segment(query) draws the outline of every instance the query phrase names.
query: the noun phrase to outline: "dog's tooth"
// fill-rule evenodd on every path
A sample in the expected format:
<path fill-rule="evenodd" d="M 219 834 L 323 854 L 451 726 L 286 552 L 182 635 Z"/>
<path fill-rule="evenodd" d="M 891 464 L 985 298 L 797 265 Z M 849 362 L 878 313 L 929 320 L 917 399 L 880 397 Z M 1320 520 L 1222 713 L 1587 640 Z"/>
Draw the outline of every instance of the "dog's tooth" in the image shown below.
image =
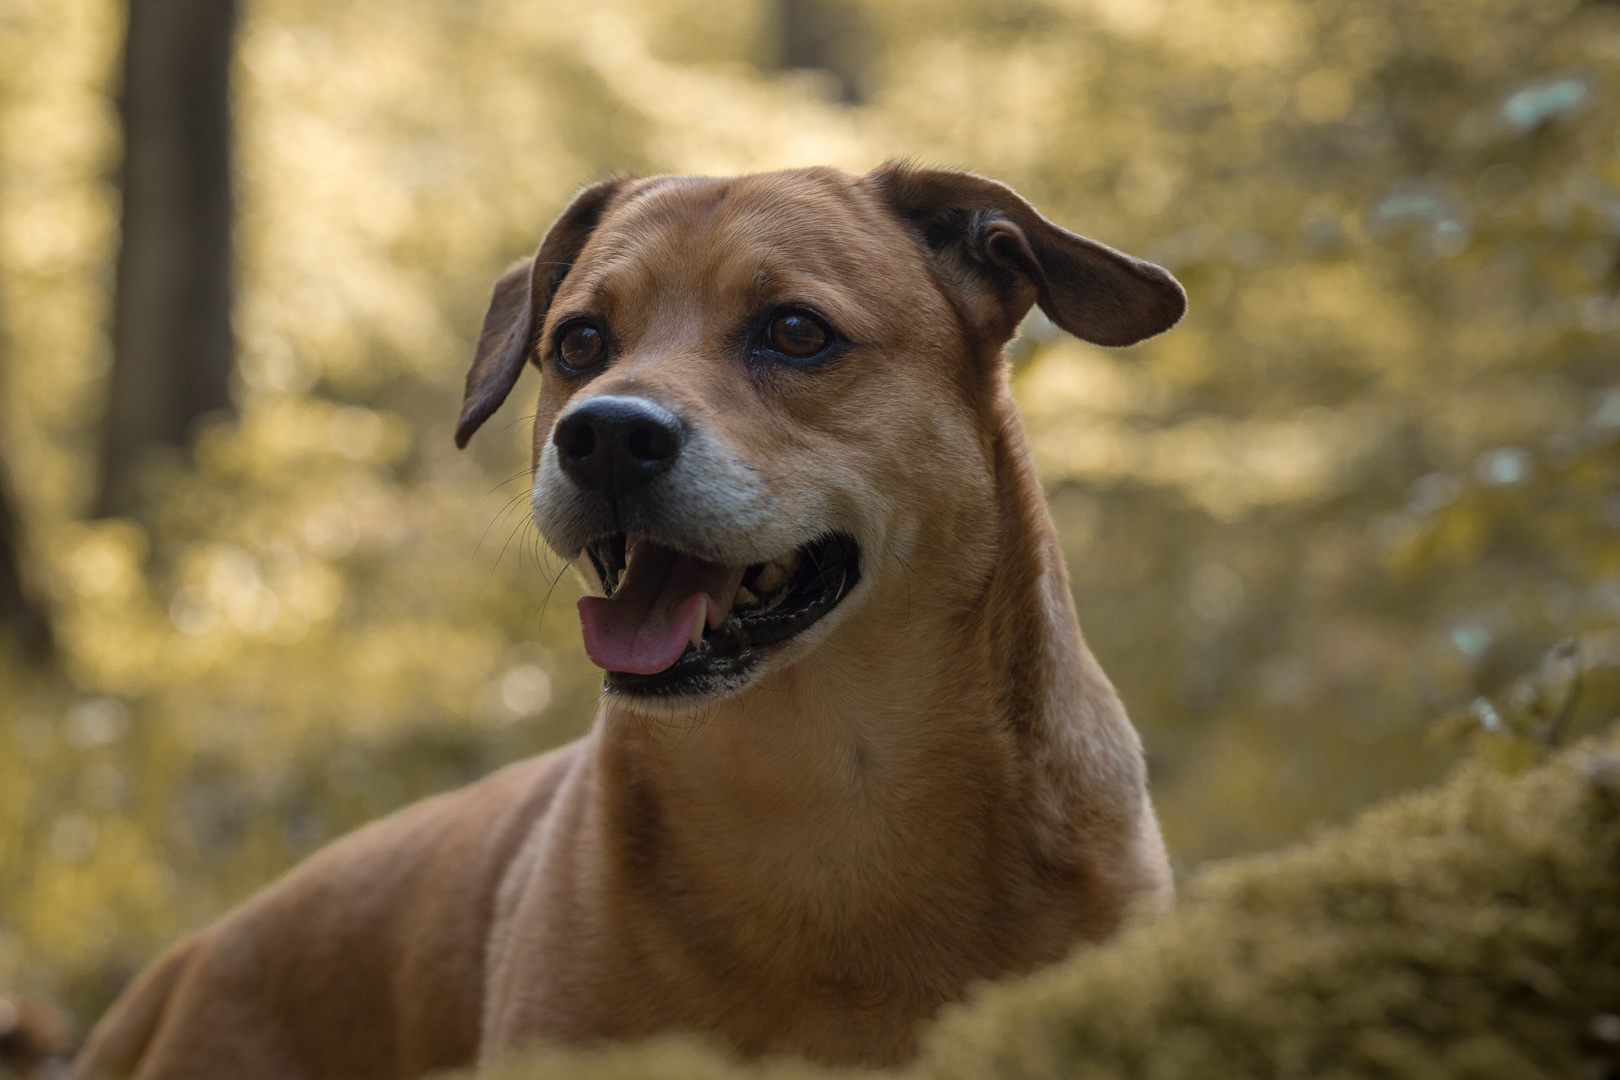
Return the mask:
<path fill-rule="evenodd" d="M 736 594 L 734 604 L 744 606 L 758 602 L 758 596 L 746 586 L 739 586 Z"/>
<path fill-rule="evenodd" d="M 784 578 L 791 578 L 797 573 L 800 565 L 802 556 L 800 551 L 796 550 L 780 561 L 782 568 Z"/>
<path fill-rule="evenodd" d="M 707 618 L 708 601 L 706 596 L 698 609 L 690 634 L 690 642 L 693 647 L 700 646 Z"/>
<path fill-rule="evenodd" d="M 779 586 L 787 577 L 781 565 L 775 562 L 767 562 L 756 576 L 753 588 L 761 595 L 767 594 Z"/>

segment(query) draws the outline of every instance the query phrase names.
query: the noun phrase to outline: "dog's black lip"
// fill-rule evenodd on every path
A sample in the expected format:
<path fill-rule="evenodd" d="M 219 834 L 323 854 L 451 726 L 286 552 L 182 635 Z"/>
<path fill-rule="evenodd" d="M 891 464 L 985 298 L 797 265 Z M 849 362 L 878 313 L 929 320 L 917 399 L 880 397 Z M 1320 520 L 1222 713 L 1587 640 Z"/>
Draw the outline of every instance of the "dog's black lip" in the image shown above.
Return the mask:
<path fill-rule="evenodd" d="M 830 612 L 857 586 L 860 574 L 859 546 L 849 535 L 833 531 L 804 546 L 800 572 L 786 597 L 771 610 L 753 614 L 729 613 L 719 626 L 707 632 L 697 647 L 690 644 L 671 667 L 653 674 L 606 672 L 603 686 L 612 692 L 639 697 L 702 696 L 740 687 L 751 669 L 766 657 L 770 649 L 802 633 Z M 600 573 L 603 568 L 596 554 L 587 546 L 590 559 Z"/>

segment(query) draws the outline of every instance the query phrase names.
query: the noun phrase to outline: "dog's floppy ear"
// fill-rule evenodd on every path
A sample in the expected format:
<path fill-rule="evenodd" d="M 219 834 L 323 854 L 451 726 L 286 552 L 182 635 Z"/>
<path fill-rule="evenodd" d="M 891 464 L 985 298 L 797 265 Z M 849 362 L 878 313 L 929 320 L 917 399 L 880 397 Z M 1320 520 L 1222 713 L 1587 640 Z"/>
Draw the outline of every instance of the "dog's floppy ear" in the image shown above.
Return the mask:
<path fill-rule="evenodd" d="M 498 409 L 518 380 L 554 294 L 624 180 L 617 178 L 596 183 L 582 190 L 551 226 L 535 255 L 512 266 L 495 283 L 479 337 L 474 360 L 467 377 L 463 404 L 454 438 L 458 447 L 464 448 L 477 429 Z"/>
<path fill-rule="evenodd" d="M 868 177 L 893 210 L 915 228 L 943 274 L 956 285 L 975 322 L 986 335 L 1001 342 L 1009 338 L 1034 302 L 1059 326 L 1083 340 L 1106 346 L 1127 346 L 1170 328 L 1186 310 L 1186 295 L 1179 283 L 1164 269 L 1068 231 L 1047 220 L 1009 186 L 964 172 L 922 169 L 889 162 Z"/>

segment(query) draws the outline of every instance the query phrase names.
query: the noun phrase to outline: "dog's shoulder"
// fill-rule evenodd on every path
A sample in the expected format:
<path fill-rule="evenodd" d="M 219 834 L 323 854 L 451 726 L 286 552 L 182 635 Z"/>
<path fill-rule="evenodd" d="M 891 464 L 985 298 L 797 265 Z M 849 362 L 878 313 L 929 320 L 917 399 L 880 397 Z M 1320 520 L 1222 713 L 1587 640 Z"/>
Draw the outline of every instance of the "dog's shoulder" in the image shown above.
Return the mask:
<path fill-rule="evenodd" d="M 286 893 L 286 903 L 323 898 L 331 889 L 343 890 L 346 906 L 365 899 L 351 895 L 356 882 L 370 882 L 369 892 L 380 898 L 397 888 L 423 887 L 442 894 L 445 870 L 477 879 L 483 869 L 496 879 L 537 818 L 545 811 L 577 749 L 577 744 L 503 768 L 468 786 L 411 804 L 328 845 L 259 897 L 271 907 Z"/>
<path fill-rule="evenodd" d="M 477 1047 L 485 939 L 505 866 L 547 808 L 576 750 L 569 747 L 506 767 L 465 788 L 416 803 L 335 841 L 227 917 L 178 946 L 161 966 L 168 977 L 140 980 L 130 988 L 93 1036 L 78 1075 L 121 1075 L 166 1064 L 189 1076 L 203 1063 L 248 1077 L 267 1062 L 293 1063 L 318 1075 L 369 1077 L 407 1076 L 470 1062 Z M 276 1045 L 246 1046 L 241 1032 L 252 1031 Z"/>

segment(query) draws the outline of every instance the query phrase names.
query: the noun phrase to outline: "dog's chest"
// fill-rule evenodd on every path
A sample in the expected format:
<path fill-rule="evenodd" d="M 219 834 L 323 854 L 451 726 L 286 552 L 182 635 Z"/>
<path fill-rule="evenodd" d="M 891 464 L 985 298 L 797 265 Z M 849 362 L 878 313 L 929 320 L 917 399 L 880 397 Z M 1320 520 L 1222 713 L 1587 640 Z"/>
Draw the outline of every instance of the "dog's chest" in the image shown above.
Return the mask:
<path fill-rule="evenodd" d="M 677 1027 L 711 1032 L 750 1052 L 862 1047 L 860 1060 L 902 1060 L 915 1026 L 973 982 L 1033 967 L 1063 954 L 1075 938 L 1074 905 L 1065 884 L 1033 874 L 1026 839 L 1006 826 L 1022 817 L 999 769 L 995 784 L 980 765 L 876 783 L 838 767 L 824 773 L 802 764 L 797 777 L 778 775 L 776 784 L 716 780 L 722 760 L 689 769 L 676 784 L 649 769 L 643 755 L 632 764 L 599 763 L 597 802 L 564 829 L 541 822 L 534 857 L 503 937 L 507 977 L 490 983 L 485 1054 L 537 1038 L 573 1042 L 638 1036 Z"/>

